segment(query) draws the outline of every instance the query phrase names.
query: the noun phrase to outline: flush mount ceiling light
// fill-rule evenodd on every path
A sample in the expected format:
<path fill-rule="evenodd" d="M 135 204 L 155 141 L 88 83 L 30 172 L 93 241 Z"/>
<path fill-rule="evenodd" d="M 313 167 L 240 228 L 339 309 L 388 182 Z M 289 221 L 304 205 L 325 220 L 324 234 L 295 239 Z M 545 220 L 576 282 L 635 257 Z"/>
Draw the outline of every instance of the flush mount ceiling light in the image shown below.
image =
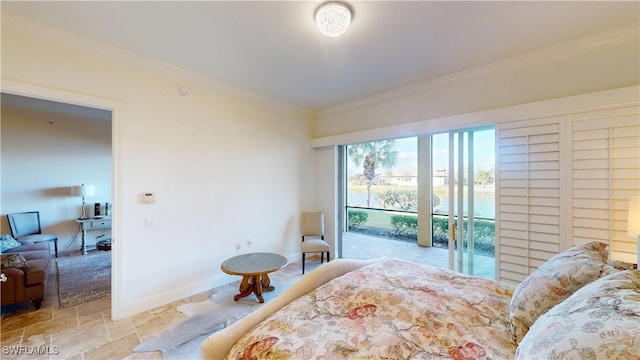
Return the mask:
<path fill-rule="evenodd" d="M 316 11 L 315 16 L 316 23 L 318 28 L 323 35 L 330 37 L 338 37 L 345 33 L 350 24 L 352 17 L 352 11 L 350 6 L 346 3 L 334 1 L 329 1 L 320 5 Z"/>

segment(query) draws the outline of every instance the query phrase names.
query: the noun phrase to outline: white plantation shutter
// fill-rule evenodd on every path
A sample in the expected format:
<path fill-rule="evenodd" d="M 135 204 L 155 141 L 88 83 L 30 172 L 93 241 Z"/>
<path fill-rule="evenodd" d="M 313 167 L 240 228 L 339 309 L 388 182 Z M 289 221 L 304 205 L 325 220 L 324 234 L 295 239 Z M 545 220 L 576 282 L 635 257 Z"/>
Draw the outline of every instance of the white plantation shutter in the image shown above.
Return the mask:
<path fill-rule="evenodd" d="M 571 232 L 573 244 L 596 240 L 609 243 L 613 259 L 636 262 L 637 243 L 635 239 L 626 236 L 626 231 L 628 200 L 630 196 L 640 195 L 640 119 L 638 106 L 625 107 L 570 115 L 567 119 L 571 141 L 567 143 L 570 169 L 571 209 Z"/>
<path fill-rule="evenodd" d="M 596 240 L 610 244 L 613 259 L 636 262 L 637 243 L 635 239 L 626 236 L 628 197 L 640 195 L 640 107 L 635 105 L 554 117 L 501 123 L 496 126 L 497 170 L 496 243 L 497 265 L 500 281 L 518 283 L 550 257 L 570 246 Z"/>
<path fill-rule="evenodd" d="M 563 117 L 546 118 L 502 123 L 496 127 L 496 138 L 497 169 L 496 242 L 497 264 L 500 282 L 518 283 L 539 266 L 554 255 L 558 253 L 561 247 L 560 224 L 561 204 L 560 181 L 561 158 L 560 153 L 562 139 L 560 135 Z"/>

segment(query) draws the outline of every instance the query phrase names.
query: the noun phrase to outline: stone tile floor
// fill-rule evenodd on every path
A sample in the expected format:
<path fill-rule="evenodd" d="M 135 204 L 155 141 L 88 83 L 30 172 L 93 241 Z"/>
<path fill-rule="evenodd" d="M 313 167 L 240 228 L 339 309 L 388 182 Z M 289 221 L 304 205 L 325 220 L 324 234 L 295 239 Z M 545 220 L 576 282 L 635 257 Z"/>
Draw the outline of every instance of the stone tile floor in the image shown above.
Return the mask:
<path fill-rule="evenodd" d="M 56 264 L 52 263 L 49 267 L 45 298 L 41 308 L 36 311 L 31 303 L 18 304 L 3 308 L 0 324 L 0 359 L 76 359 L 80 360 L 107 359 L 162 359 L 161 352 L 134 353 L 132 349 L 139 344 L 164 332 L 172 325 L 185 319 L 185 315 L 176 310 L 179 305 L 189 302 L 201 302 L 211 296 L 209 291 L 187 298 L 117 321 L 111 321 L 111 298 L 107 297 L 83 304 L 63 309 L 59 308 Z"/>
<path fill-rule="evenodd" d="M 162 359 L 162 354 L 158 352 L 133 353 L 133 349 L 138 345 L 160 335 L 173 325 L 188 318 L 176 309 L 181 305 L 187 303 L 195 303 L 204 301 L 211 297 L 211 290 L 123 319 L 116 321 L 111 321 L 111 298 L 107 297 L 87 303 L 64 309 L 59 309 L 56 263 L 49 267 L 45 299 L 40 309 L 36 311 L 31 303 L 19 304 L 3 308 L 0 324 L 0 359 L 57 359 L 97 360 L 134 359 Z M 312 256 L 307 266 L 308 271 L 320 266 L 319 255 L 317 261 Z M 287 265 L 295 267 L 301 272 L 301 262 Z"/>

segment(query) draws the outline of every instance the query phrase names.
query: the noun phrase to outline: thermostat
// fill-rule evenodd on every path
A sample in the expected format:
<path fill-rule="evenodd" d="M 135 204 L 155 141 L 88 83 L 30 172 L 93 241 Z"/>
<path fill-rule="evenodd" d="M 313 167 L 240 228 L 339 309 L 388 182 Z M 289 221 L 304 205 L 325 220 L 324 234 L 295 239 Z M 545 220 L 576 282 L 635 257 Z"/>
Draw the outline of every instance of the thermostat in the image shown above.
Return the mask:
<path fill-rule="evenodd" d="M 142 194 L 142 199 L 144 204 L 151 204 L 155 203 L 155 194 L 151 192 L 146 192 Z"/>

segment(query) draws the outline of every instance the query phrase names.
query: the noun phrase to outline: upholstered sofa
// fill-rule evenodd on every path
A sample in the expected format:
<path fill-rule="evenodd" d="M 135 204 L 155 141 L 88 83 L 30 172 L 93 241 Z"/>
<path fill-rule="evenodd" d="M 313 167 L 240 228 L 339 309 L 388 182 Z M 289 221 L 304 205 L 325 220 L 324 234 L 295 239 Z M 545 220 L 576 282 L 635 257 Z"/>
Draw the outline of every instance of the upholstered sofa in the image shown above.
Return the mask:
<path fill-rule="evenodd" d="M 39 309 L 44 299 L 46 281 L 51 255 L 48 243 L 44 242 L 36 243 L 31 243 L 28 241 L 17 241 L 22 245 L 2 251 L 2 267 L 1 271 L 4 276 L 1 285 L 1 305 L 3 306 L 32 301 L 36 309 Z"/>

